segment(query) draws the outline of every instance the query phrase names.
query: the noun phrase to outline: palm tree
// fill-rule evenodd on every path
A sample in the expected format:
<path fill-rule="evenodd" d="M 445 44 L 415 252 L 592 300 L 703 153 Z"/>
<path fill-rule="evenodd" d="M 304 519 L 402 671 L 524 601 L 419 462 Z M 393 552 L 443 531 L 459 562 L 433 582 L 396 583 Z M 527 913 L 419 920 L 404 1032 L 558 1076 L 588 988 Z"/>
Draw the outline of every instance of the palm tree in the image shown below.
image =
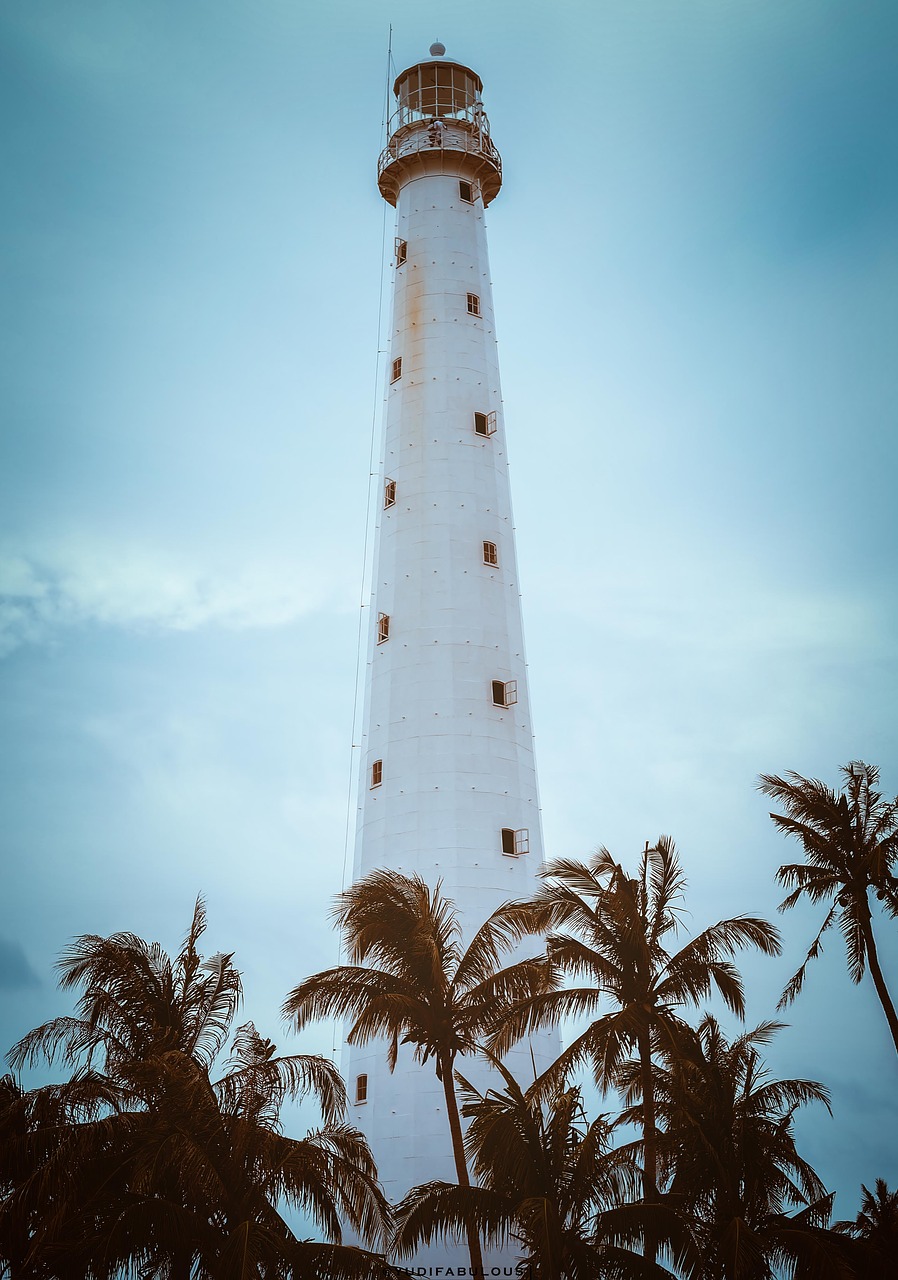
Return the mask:
<path fill-rule="evenodd" d="M 728 1043 L 715 1017 L 706 1014 L 697 1029 L 679 1037 L 677 1047 L 656 1070 L 656 1093 L 659 1119 L 664 1123 L 657 1146 L 662 1174 L 670 1180 L 669 1197 L 693 1223 L 702 1259 L 699 1280 L 769 1280 L 782 1271 L 823 1278 L 843 1275 L 837 1241 L 826 1229 L 832 1201 L 816 1174 L 796 1150 L 793 1120 L 795 1109 L 817 1100 L 829 1108 L 829 1096 L 823 1085 L 803 1079 L 773 1080 L 766 1075 L 759 1050 L 780 1027 L 768 1022 Z M 639 1067 L 633 1062 L 630 1075 L 631 1092 L 638 1093 Z M 636 1119 L 637 1107 L 621 1118 Z M 786 1209 L 803 1206 L 790 1216 Z"/>
<path fill-rule="evenodd" d="M 490 1047 L 500 1055 L 531 1029 L 570 1018 L 593 1017 L 589 1027 L 572 1041 L 546 1075 L 553 1083 L 584 1063 L 591 1063 L 597 1085 L 604 1090 L 615 1084 L 620 1068 L 634 1050 L 639 1062 L 644 1165 L 643 1194 L 646 1202 L 658 1202 L 653 1062 L 658 1052 L 674 1046 L 687 1027 L 675 1010 L 706 998 L 715 986 L 729 1008 L 742 1018 L 745 1009 L 742 981 L 730 959 L 740 947 L 755 946 L 766 954 L 779 954 L 779 931 L 762 919 L 745 916 L 716 922 L 672 954 L 664 944 L 679 928 L 678 914 L 686 883 L 672 839 L 663 835 L 651 849 L 646 844 L 636 876 L 631 878 L 602 846 L 587 864 L 568 858 L 549 863 L 542 873 L 547 882 L 531 903 L 514 904 L 508 911 L 509 927 L 539 932 L 548 928 L 547 959 L 556 973 L 587 980 L 585 985 L 539 993 L 507 1011 Z M 599 1013 L 606 1000 L 612 1003 L 611 1011 Z M 646 1256 L 654 1256 L 651 1239 L 646 1245 Z"/>
<path fill-rule="evenodd" d="M 898 853 L 898 797 L 887 802 L 876 789 L 879 775 L 877 768 L 856 760 L 841 769 L 844 781 L 838 794 L 820 782 L 789 771 L 784 778 L 774 775 L 760 775 L 759 790 L 783 804 L 786 814 L 769 814 L 779 830 L 798 839 L 805 851 L 807 862 L 781 866 L 776 874 L 779 883 L 794 888 L 781 905 L 780 912 L 790 909 L 805 895 L 813 902 L 832 903 L 802 965 L 786 986 L 779 1008 L 787 1006 L 801 992 L 808 963 L 820 954 L 822 936 L 836 920 L 846 943 L 849 974 L 856 985 L 862 980 L 867 964 L 898 1052 L 898 1017 L 881 969 L 873 932 L 869 893 L 871 889 L 892 917 L 898 916 L 898 877 L 894 874 Z"/>
<path fill-rule="evenodd" d="M 442 895 L 439 882 L 433 892 L 419 876 L 405 877 L 387 870 L 376 870 L 339 895 L 332 914 L 342 930 L 351 963 L 311 976 L 291 991 L 282 1009 L 298 1030 L 314 1019 L 335 1017 L 353 1020 L 346 1038 L 350 1044 L 362 1044 L 376 1037 L 386 1037 L 389 1068 L 395 1068 L 400 1042 L 413 1044 L 415 1060 L 423 1064 L 432 1057 L 436 1074 L 443 1087 L 457 1178 L 462 1188 L 470 1186 L 454 1080 L 457 1057 L 477 1052 L 481 1040 L 495 1022 L 496 1009 L 538 993 L 550 979 L 543 960 L 526 959 L 500 969 L 501 957 L 520 939 L 506 924 L 501 909 L 484 921 L 464 950 L 459 917 L 453 903 Z M 482 1274 L 483 1261 L 477 1229 L 471 1224 L 466 1232 L 473 1274 Z"/>
<path fill-rule="evenodd" d="M 894 1276 L 895 1260 L 898 1255 L 898 1191 L 890 1191 L 884 1179 L 877 1179 L 873 1193 L 862 1184 L 862 1199 L 860 1209 L 855 1220 L 835 1223 L 835 1230 L 849 1237 L 851 1242 L 849 1257 L 859 1280 L 887 1280 Z"/>
<path fill-rule="evenodd" d="M 499 1247 L 514 1239 L 523 1247 L 522 1259 L 532 1280 L 592 1280 L 596 1276 L 670 1276 L 668 1271 L 650 1267 L 624 1243 L 643 1235 L 646 1207 L 630 1203 L 637 1192 L 639 1177 L 636 1165 L 611 1147 L 612 1126 L 604 1115 L 587 1122 L 579 1088 L 558 1086 L 548 1094 L 538 1083 L 525 1092 L 497 1058 L 492 1061 L 506 1082 L 504 1091 L 481 1094 L 460 1075 L 464 1117 L 470 1118 L 465 1144 L 479 1185 L 469 1187 L 435 1181 L 412 1189 L 396 1210 L 397 1230 L 394 1246 L 401 1256 L 412 1254 L 421 1243 L 430 1244 L 435 1237 L 458 1234 L 472 1218 L 487 1241 Z M 691 1258 L 690 1239 L 674 1214 L 661 1214 L 654 1227 L 670 1232 L 672 1250 L 680 1261 Z"/>
<path fill-rule="evenodd" d="M 1 1127 L 13 1136 L 0 1221 L 26 1226 L 32 1235 L 26 1274 L 69 1274 L 105 1280 L 135 1267 L 170 1280 L 279 1277 L 300 1266 L 306 1275 L 358 1277 L 395 1274 L 380 1255 L 339 1245 L 341 1218 L 368 1241 L 386 1238 L 388 1211 L 363 1135 L 341 1123 L 346 1099 L 340 1074 L 327 1059 L 305 1055 L 283 1056 L 248 1023 L 236 1030 L 225 1074 L 214 1083 L 210 1073 L 225 1045 L 241 998 L 241 980 L 229 954 L 204 959 L 196 949 L 206 923 L 201 899 L 177 959 L 132 934 L 80 937 L 59 961 L 62 988 L 83 988 L 74 1016 L 57 1018 L 26 1035 L 8 1055 L 13 1068 L 59 1057 L 75 1070 L 68 1082 L 24 1093 L 8 1092 Z M 325 1124 L 299 1141 L 280 1132 L 279 1113 L 284 1100 L 311 1093 L 320 1104 Z M 310 1216 L 333 1243 L 313 1246 L 298 1240 L 277 1209 L 282 1199 Z"/>

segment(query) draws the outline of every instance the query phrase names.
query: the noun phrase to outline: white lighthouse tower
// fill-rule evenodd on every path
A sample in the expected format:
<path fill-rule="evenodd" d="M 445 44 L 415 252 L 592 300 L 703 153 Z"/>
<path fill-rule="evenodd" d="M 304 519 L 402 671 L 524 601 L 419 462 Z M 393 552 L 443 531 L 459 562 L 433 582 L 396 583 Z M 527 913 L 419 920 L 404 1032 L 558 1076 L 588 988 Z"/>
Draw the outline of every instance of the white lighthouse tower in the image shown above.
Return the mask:
<path fill-rule="evenodd" d="M 381 194 L 397 210 L 388 388 L 373 570 L 363 739 L 360 757 L 354 879 L 383 867 L 441 884 L 461 912 L 467 937 L 500 903 L 533 893 L 543 852 L 484 210 L 501 190 L 501 163 L 481 101 L 482 79 L 469 67 L 443 59 L 443 45 L 433 45 L 430 58 L 403 71 L 395 81 L 396 107 L 377 172 Z M 392 1074 L 381 1042 L 344 1048 L 344 1065 L 358 1123 L 372 1145 L 387 1193 L 395 1202 L 415 1183 L 455 1177 L 443 1091 L 431 1068 L 413 1063 L 411 1046 L 403 1046 Z M 558 1055 L 557 1034 L 545 1031 L 510 1055 L 508 1064 L 525 1086 Z M 463 1060 L 462 1073 L 486 1082 L 476 1064 Z M 431 1263 L 447 1264 L 447 1250 L 430 1250 Z"/>

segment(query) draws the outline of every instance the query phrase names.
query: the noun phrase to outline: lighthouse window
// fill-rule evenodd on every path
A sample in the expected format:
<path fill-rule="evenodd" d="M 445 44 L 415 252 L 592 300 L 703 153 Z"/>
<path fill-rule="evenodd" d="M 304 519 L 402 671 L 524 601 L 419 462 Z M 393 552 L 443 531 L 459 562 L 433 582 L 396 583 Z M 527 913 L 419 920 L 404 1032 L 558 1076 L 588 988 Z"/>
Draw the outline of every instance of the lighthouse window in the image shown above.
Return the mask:
<path fill-rule="evenodd" d="M 480 299 L 478 295 L 471 293 L 467 293 L 467 309 L 468 313 L 475 316 L 479 316 L 481 314 L 480 303 Z"/>
<path fill-rule="evenodd" d="M 508 681 L 492 680 L 492 700 L 494 705 L 504 707 L 513 706 L 517 701 L 517 686 L 514 680 Z"/>
<path fill-rule="evenodd" d="M 396 502 L 396 481 L 392 479 L 386 479 L 384 483 L 384 509 L 392 507 Z"/>
<path fill-rule="evenodd" d="M 497 546 L 494 542 L 483 540 L 483 563 L 489 565 L 498 566 L 498 551 Z"/>
<path fill-rule="evenodd" d="M 397 267 L 405 263 L 407 259 L 407 241 L 400 238 L 395 238 L 395 263 Z"/>
<path fill-rule="evenodd" d="M 474 416 L 474 429 L 477 434 L 484 436 L 490 436 L 496 432 L 496 412 L 484 413 L 475 411 Z"/>
<path fill-rule="evenodd" d="M 398 357 L 392 360 L 392 364 L 391 383 L 400 379 L 402 375 L 402 357 Z"/>
<path fill-rule="evenodd" d="M 474 203 L 475 197 L 475 192 L 473 184 L 463 180 L 459 180 L 459 196 L 461 200 L 470 203 Z"/>
<path fill-rule="evenodd" d="M 390 631 L 390 616 L 384 613 L 378 613 L 378 638 L 377 643 L 381 644 L 385 642 L 389 639 Z"/>
<path fill-rule="evenodd" d="M 355 1104 L 363 1104 L 367 1102 L 368 1090 L 368 1078 L 367 1074 L 361 1074 L 356 1077 Z"/>
<path fill-rule="evenodd" d="M 378 787 L 382 784 L 383 772 L 383 764 L 382 760 L 376 760 L 372 763 L 371 770 L 371 775 L 370 788 Z"/>
<path fill-rule="evenodd" d="M 503 855 L 514 857 L 529 853 L 529 829 L 519 829 L 501 828 L 501 845 Z"/>

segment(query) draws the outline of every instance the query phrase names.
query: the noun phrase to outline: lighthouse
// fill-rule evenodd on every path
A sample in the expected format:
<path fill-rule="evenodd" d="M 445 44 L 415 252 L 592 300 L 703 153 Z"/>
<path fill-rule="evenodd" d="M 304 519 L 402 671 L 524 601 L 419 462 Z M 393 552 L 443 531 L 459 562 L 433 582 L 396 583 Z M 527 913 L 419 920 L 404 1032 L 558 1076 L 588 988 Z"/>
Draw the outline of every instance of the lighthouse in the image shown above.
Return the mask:
<path fill-rule="evenodd" d="M 406 69 L 394 80 L 395 108 L 377 170 L 381 195 L 396 211 L 391 325 L 367 645 L 364 716 L 359 763 L 354 879 L 383 868 L 421 877 L 456 902 L 466 938 L 504 901 L 529 897 L 537 887 L 543 849 L 491 282 L 487 251 L 486 210 L 502 188 L 502 167 L 481 98 L 482 80 L 473 69 L 445 58 L 443 45 L 434 44 L 429 58 Z M 392 1073 L 383 1043 L 344 1047 L 344 1065 L 356 1122 L 371 1143 L 387 1194 L 394 1203 L 413 1185 L 432 1180 L 456 1180 L 442 1087 L 431 1068 L 413 1062 L 413 1046 L 403 1045 Z M 557 1033 L 547 1029 L 510 1053 L 507 1063 L 525 1088 L 558 1054 Z M 484 1065 L 464 1058 L 458 1068 L 482 1089 L 493 1081 Z M 433 1249 L 429 1261 L 446 1265 L 448 1251 Z"/>

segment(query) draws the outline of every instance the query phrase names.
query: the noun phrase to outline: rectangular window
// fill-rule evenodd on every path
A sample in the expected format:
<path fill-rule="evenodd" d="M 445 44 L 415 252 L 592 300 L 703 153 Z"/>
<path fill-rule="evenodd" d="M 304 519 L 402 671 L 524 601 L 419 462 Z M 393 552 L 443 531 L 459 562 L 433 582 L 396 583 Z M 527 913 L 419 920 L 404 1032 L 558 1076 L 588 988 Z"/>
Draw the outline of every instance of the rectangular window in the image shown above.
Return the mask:
<path fill-rule="evenodd" d="M 474 203 L 475 197 L 475 191 L 474 186 L 470 181 L 459 180 L 459 196 L 462 201 L 469 203 Z"/>
<path fill-rule="evenodd" d="M 400 379 L 402 375 L 402 357 L 396 357 L 392 362 L 391 382 L 394 382 Z"/>
<path fill-rule="evenodd" d="M 490 436 L 496 432 L 496 412 L 484 413 L 475 411 L 474 416 L 474 429 L 477 434 L 484 436 Z"/>
<path fill-rule="evenodd" d="M 481 313 L 480 306 L 480 299 L 478 295 L 471 293 L 467 293 L 467 313 L 478 317 Z"/>
<path fill-rule="evenodd" d="M 517 694 L 516 681 L 512 680 L 508 681 L 495 680 L 491 681 L 493 705 L 507 707 L 517 704 Z"/>
<path fill-rule="evenodd" d="M 389 639 L 390 631 L 390 617 L 384 613 L 378 613 L 378 636 L 377 643 L 381 644 L 385 642 Z"/>
<path fill-rule="evenodd" d="M 407 259 L 407 241 L 397 237 L 395 240 L 395 264 L 397 267 L 404 264 Z"/>
<path fill-rule="evenodd" d="M 376 760 L 372 763 L 371 770 L 371 775 L 370 788 L 378 787 L 382 784 L 383 774 L 383 764 L 382 760 Z"/>
<path fill-rule="evenodd" d="M 482 545 L 483 547 L 483 563 L 489 565 L 498 566 L 498 553 L 497 544 L 490 541 L 484 540 Z"/>
<path fill-rule="evenodd" d="M 384 483 L 384 510 L 396 504 L 396 481 L 388 478 Z"/>
<path fill-rule="evenodd" d="M 502 855 L 515 857 L 520 856 L 529 852 L 529 829 L 516 829 L 502 828 L 501 834 Z"/>
<path fill-rule="evenodd" d="M 355 1104 L 363 1104 L 367 1102 L 368 1092 L 368 1078 L 367 1074 L 361 1074 L 356 1077 Z"/>

